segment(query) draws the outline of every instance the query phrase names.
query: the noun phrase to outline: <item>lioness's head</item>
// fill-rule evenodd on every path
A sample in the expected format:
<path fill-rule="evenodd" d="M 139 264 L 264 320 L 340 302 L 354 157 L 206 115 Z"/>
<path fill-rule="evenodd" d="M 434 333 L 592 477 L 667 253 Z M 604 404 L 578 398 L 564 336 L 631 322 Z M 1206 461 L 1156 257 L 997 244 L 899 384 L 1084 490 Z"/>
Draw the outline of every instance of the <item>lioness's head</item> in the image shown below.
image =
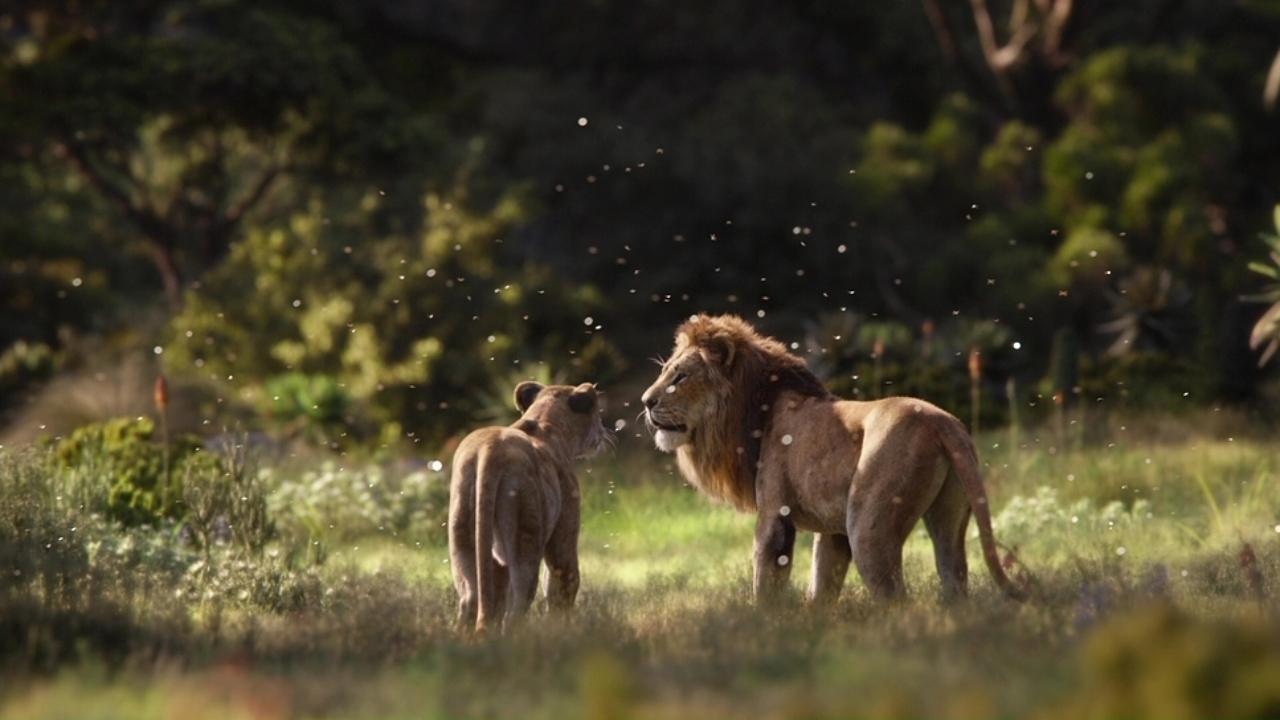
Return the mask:
<path fill-rule="evenodd" d="M 673 355 L 664 363 L 658 379 L 642 394 L 646 421 L 653 432 L 656 446 L 664 452 L 673 452 L 690 441 L 695 429 L 719 421 L 733 388 L 732 370 L 737 352 L 737 340 L 728 332 L 715 332 L 716 328 L 708 322 L 699 322 L 700 316 L 684 324 L 678 331 Z"/>
<path fill-rule="evenodd" d="M 569 445 L 569 449 L 576 457 L 586 457 L 597 453 L 608 444 L 610 436 L 603 424 L 603 400 L 592 383 L 584 383 L 576 386 L 562 385 L 545 386 L 532 380 L 519 383 L 514 392 L 514 403 L 522 415 L 521 420 L 554 429 Z"/>

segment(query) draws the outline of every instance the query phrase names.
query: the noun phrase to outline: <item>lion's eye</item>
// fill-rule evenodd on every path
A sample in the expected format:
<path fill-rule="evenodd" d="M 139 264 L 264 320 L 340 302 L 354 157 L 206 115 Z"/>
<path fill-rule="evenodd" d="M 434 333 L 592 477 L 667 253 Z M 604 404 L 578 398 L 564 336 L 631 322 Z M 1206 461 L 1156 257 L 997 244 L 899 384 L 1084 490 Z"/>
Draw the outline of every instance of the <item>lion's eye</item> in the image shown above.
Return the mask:
<path fill-rule="evenodd" d="M 687 377 L 686 373 L 681 372 L 676 375 L 671 384 L 673 386 L 677 385 L 684 381 Z"/>

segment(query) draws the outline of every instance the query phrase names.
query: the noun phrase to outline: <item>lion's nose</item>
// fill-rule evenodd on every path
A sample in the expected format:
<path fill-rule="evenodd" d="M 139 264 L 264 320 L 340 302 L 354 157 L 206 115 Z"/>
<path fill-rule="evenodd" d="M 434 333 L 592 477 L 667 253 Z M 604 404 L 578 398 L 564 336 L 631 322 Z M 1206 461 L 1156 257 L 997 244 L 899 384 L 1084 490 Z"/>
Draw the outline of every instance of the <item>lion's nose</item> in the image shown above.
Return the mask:
<path fill-rule="evenodd" d="M 657 394 L 650 390 L 645 392 L 641 399 L 644 405 L 648 409 L 652 409 L 658 402 Z"/>

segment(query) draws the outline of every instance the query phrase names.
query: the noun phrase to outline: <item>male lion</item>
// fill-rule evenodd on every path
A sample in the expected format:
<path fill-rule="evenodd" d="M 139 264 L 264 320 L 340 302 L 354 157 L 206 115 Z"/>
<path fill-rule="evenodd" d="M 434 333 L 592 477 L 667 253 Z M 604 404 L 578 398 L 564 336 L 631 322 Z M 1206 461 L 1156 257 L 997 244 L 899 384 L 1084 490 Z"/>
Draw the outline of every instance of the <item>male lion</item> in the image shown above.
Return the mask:
<path fill-rule="evenodd" d="M 572 607 L 579 585 L 577 546 L 580 522 L 580 490 L 573 468 L 574 459 L 595 453 L 605 445 L 609 436 L 601 421 L 601 404 L 593 384 L 544 386 L 528 380 L 515 387 L 514 400 L 523 417 L 509 427 L 486 427 L 470 433 L 459 445 L 453 458 L 449 516 L 449 545 L 454 582 L 459 596 L 458 625 L 480 631 L 515 620 L 526 612 L 536 595 L 540 565 L 544 558 L 550 571 L 548 601 L 553 610 Z"/>
<path fill-rule="evenodd" d="M 946 598 L 967 592 L 965 536 L 971 510 L 977 522 L 984 557 L 995 582 L 1012 598 L 1024 597 L 1001 569 L 974 444 L 958 419 L 924 400 L 901 397 L 865 402 L 839 400 L 829 394 L 803 361 L 738 317 L 697 315 L 678 327 L 674 351 L 655 382 L 642 397 L 658 449 L 676 453 L 680 469 L 689 482 L 713 498 L 729 502 L 740 511 L 756 513 L 753 590 L 758 600 L 770 600 L 787 584 L 796 528 L 815 532 L 810 598 L 823 603 L 838 597 L 851 557 L 867 587 L 876 597 L 891 598 L 903 593 L 902 544 L 922 516 L 934 547 L 936 564 Z"/>

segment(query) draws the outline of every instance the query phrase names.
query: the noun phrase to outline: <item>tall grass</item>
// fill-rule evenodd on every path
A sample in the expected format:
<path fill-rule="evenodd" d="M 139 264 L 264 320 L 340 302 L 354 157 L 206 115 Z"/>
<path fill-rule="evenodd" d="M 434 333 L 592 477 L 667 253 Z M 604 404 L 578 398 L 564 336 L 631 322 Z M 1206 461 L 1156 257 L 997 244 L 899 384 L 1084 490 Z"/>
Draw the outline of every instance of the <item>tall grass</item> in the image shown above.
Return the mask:
<path fill-rule="evenodd" d="M 1265 717 L 1276 709 L 1280 675 L 1279 597 L 1280 542 L 1275 453 L 1262 441 L 1207 437 L 1176 444 L 1149 437 L 1080 450 L 1047 452 L 1028 429 L 1022 448 L 996 447 L 1003 432 L 981 438 L 999 535 L 1036 574 L 1041 589 L 1030 605 L 1010 604 L 991 586 L 971 542 L 972 598 L 955 606 L 941 605 L 927 537 L 917 531 L 906 549 L 910 599 L 890 606 L 870 601 L 853 572 L 837 605 L 821 611 L 801 603 L 809 552 L 800 537 L 791 595 L 776 612 L 753 608 L 748 594 L 752 519 L 710 504 L 680 481 L 667 459 L 646 452 L 602 458 L 584 470 L 583 586 L 577 611 L 566 620 L 536 613 L 510 636 L 480 640 L 455 632 L 447 552 L 438 534 L 403 517 L 407 473 L 350 471 L 366 485 L 359 503 L 305 503 L 299 494 L 316 481 L 308 470 L 278 469 L 261 477 L 274 523 L 288 526 L 293 511 L 324 527 L 329 552 L 321 558 L 295 551 L 290 533 L 279 533 L 257 553 L 240 551 L 230 537 L 207 556 L 180 525 L 123 529 L 87 512 L 38 455 L 7 453 L 0 461 L 0 717 L 547 717 L 1117 717 Z M 1244 544 L 1253 554 L 1251 570 L 1241 565 Z"/>

